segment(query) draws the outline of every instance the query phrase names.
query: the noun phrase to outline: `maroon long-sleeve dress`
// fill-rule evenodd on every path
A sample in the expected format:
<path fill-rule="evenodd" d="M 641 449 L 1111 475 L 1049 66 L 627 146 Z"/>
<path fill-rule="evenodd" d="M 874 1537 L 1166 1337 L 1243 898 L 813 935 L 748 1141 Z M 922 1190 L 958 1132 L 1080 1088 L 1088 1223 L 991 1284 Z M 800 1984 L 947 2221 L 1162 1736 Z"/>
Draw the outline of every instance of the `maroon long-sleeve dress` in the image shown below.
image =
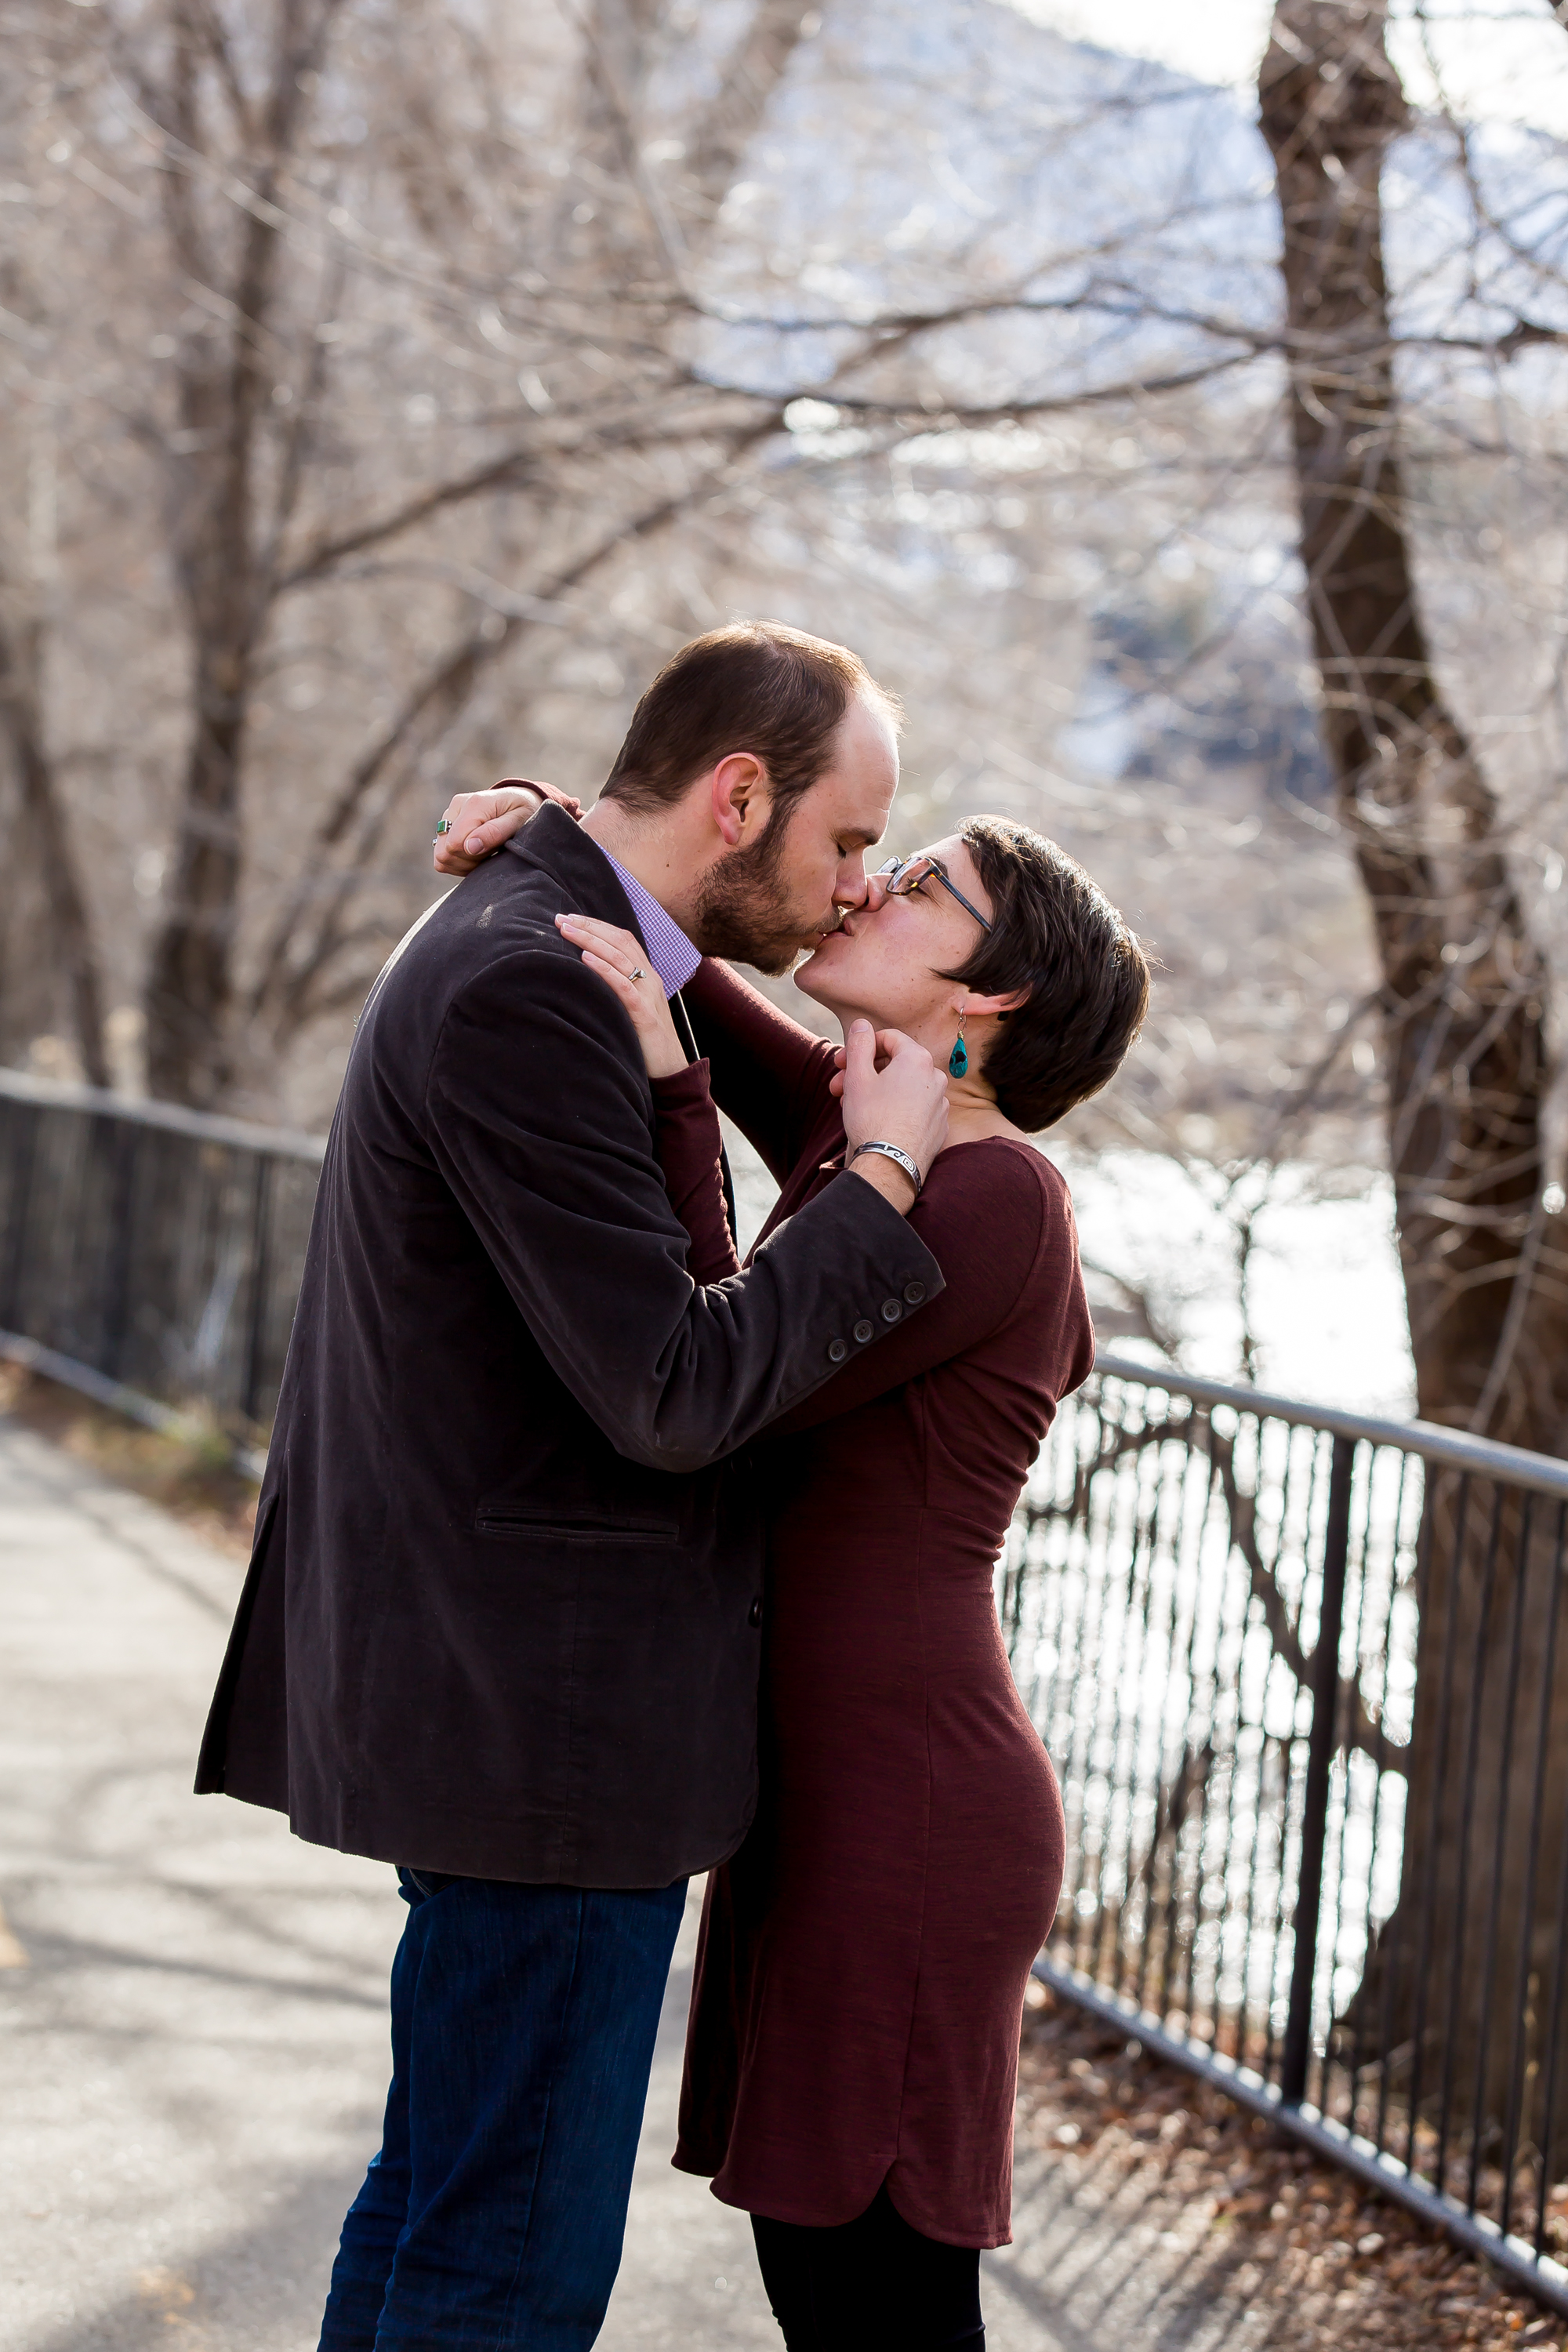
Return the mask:
<path fill-rule="evenodd" d="M 1028 1467 L 1061 1398 L 1087 1376 L 1093 1349 L 1068 1195 L 1062 1176 L 1032 1147 L 1000 1138 L 952 1146 L 938 1158 L 911 1220 L 944 1270 L 946 1290 L 872 1349 L 847 1307 L 845 1368 L 784 1425 L 758 1466 L 773 1486 L 763 1661 L 763 1804 L 744 1847 L 710 1880 L 691 2011 L 677 2166 L 710 2176 L 721 2200 L 788 2222 L 846 2223 L 868 2207 L 884 2180 L 899 2213 L 929 2237 L 963 2246 L 1009 2241 L 1013 2108 L 1024 1986 L 1054 1916 L 1063 1865 L 1063 1821 L 1056 1777 L 1014 1686 L 994 1606 L 994 1567 Z M 763 1237 L 841 1172 L 845 1140 L 829 1048 L 726 970 L 708 961 L 686 995 L 721 1104 L 749 1136 L 784 1188 Z M 692 1274 L 711 1282 L 736 1269 L 720 1193 L 717 1127 L 701 1065 L 659 1087 L 661 1149 L 673 1201 L 693 1235 Z M 888 1299 L 883 1320 L 903 1321 L 905 1301 Z"/>

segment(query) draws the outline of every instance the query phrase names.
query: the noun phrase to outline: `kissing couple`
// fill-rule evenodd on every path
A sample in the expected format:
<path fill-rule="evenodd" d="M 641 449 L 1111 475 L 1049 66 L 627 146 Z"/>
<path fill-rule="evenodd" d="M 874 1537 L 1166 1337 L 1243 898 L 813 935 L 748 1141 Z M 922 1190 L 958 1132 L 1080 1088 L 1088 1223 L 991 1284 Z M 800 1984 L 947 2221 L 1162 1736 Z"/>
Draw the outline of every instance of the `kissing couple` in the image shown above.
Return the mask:
<path fill-rule="evenodd" d="M 1094 1350 L 1066 1183 L 1029 1139 L 1110 1080 L 1144 1017 L 1149 971 L 1128 926 L 1077 864 L 1028 827 L 980 815 L 918 856 L 867 871 L 898 785 L 898 707 L 847 649 L 767 622 L 723 627 L 684 647 L 647 689 L 595 807 L 527 785 L 454 800 L 436 862 L 468 877 L 417 921 L 378 977 L 359 1024 L 328 1146 L 245 1587 L 209 1719 L 196 1787 L 284 1811 L 301 1838 L 394 1864 L 407 1913 L 391 1978 L 393 2072 L 382 2143 L 344 2223 L 320 2337 L 321 2352 L 584 2352 L 599 2333 L 616 2274 L 662 1993 L 689 1874 L 709 1872 L 675 2161 L 752 2216 L 763 2283 L 790 2352 L 915 2352 L 983 2345 L 978 2250 L 1008 2242 L 1014 2095 L 1024 1989 L 1058 1899 L 1064 1822 L 1052 1767 L 1014 1687 L 994 1605 L 994 1568 L 1029 1467 L 1059 1402 L 1089 1374 Z M 742 1261 L 716 1104 L 749 1136 L 782 1190 L 761 1239 Z M 842 1024 L 841 1048 L 790 1019 L 730 966 L 784 973 L 805 952 L 795 984 Z"/>

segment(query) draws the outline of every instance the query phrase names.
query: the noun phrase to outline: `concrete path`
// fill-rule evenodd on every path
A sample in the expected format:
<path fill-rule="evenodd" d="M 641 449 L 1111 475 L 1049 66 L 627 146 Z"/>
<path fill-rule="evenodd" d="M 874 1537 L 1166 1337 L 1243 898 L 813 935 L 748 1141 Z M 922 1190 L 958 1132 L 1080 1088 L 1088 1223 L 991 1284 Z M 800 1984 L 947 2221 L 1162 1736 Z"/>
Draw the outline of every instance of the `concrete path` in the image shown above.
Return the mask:
<path fill-rule="evenodd" d="M 300 1844 L 273 1816 L 189 1793 L 194 1756 L 241 1572 L 153 1506 L 106 1483 L 16 1425 L 0 1423 L 0 1892 L 9 1935 L 0 1929 L 0 2352 L 311 2352 L 338 2224 L 376 2138 L 385 2076 L 385 1976 L 402 1913 L 387 1870 Z M 1203 2219 L 1139 2205 L 1062 2158 L 1030 2150 L 1020 2162 L 1019 2246 L 988 2262 L 989 2352 L 1060 2352 L 1260 2342 L 1261 2311 L 1193 2284 Z M 694 1920 L 689 1913 L 668 1999 L 621 2281 L 601 2343 L 606 2352 L 719 2352 L 719 2347 L 778 2347 L 742 2219 L 668 2167 Z"/>

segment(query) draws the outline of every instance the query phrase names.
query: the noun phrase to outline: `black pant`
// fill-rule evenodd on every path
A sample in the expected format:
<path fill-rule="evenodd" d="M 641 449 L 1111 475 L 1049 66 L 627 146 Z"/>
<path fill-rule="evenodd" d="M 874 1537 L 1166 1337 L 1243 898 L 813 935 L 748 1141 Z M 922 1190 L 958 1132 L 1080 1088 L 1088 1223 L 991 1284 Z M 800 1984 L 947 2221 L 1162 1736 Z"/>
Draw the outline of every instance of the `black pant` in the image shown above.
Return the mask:
<path fill-rule="evenodd" d="M 805 2227 L 752 2215 L 752 2226 L 763 2283 L 789 2352 L 984 2352 L 984 2334 L 980 2307 L 978 2250 L 950 2246 L 921 2234 L 898 2214 L 884 2187 L 868 2210 L 848 2224 L 826 2228 Z"/>

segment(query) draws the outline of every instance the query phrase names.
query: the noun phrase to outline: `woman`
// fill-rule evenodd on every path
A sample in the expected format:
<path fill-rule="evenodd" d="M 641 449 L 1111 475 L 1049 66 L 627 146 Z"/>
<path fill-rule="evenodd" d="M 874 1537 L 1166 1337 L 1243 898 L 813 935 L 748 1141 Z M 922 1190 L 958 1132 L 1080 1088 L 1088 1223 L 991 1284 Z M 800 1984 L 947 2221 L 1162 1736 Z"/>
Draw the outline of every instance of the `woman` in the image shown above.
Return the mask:
<path fill-rule="evenodd" d="M 762 1809 L 742 1850 L 710 1879 L 693 1999 L 677 2162 L 752 2214 L 764 2284 L 791 2352 L 982 2346 L 978 2250 L 1007 2242 L 1016 2060 L 1025 1983 L 1054 1915 L 1063 1864 L 1063 1820 L 1054 1773 L 1014 1686 L 994 1611 L 993 1570 L 1027 1471 L 1059 1402 L 1090 1370 L 1093 1343 L 1065 1181 L 1026 1139 L 1110 1077 L 1142 1022 L 1149 982 L 1138 944 L 1091 881 L 1054 845 L 1024 828 L 981 817 L 924 856 L 890 866 L 797 973 L 795 983 L 844 1023 L 864 1016 L 938 1053 L 950 1072 L 949 1137 L 910 1215 L 946 1278 L 943 1295 L 856 1359 L 779 1426 L 763 1469 L 772 1481 Z M 839 1174 L 846 1142 L 837 1101 L 843 1055 L 716 962 L 706 961 L 684 996 L 705 1061 L 688 1066 L 662 992 L 634 934 L 568 916 L 560 927 L 628 1010 L 649 1064 L 670 1197 L 691 1235 L 693 1278 L 718 1282 L 738 1266 L 722 1205 L 714 1097 L 750 1137 L 783 1188 L 766 1234 Z"/>

